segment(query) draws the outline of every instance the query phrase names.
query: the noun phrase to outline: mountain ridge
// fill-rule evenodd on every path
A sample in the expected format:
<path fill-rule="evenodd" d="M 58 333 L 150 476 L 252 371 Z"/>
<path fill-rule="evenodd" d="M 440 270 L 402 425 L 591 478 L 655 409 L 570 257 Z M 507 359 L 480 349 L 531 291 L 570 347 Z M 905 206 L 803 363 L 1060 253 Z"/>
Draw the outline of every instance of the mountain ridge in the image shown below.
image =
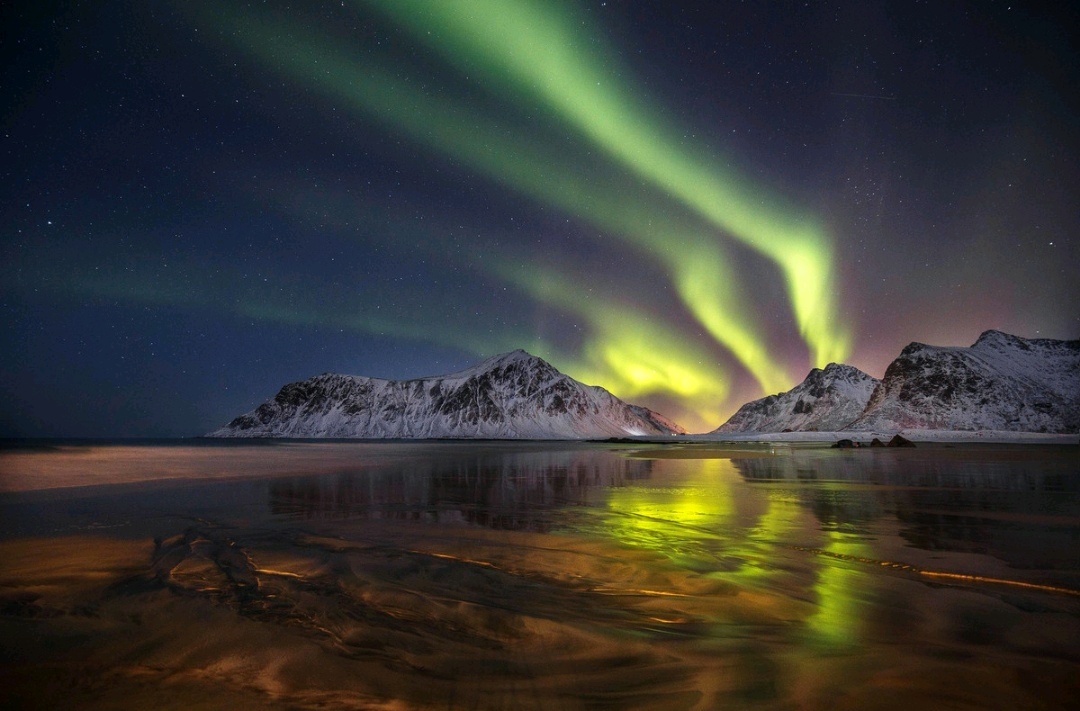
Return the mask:
<path fill-rule="evenodd" d="M 1080 427 L 1080 340 L 1027 339 L 995 330 L 989 330 L 982 333 L 973 345 L 968 347 L 934 346 L 915 342 L 906 346 L 890 364 L 862 414 L 849 426 L 853 431 L 909 428 L 968 431 L 991 430 L 1060 433 L 1076 432 Z"/>
<path fill-rule="evenodd" d="M 874 385 L 872 390 L 834 388 L 825 413 L 817 419 L 808 417 L 807 404 L 816 409 L 818 403 L 807 400 L 806 394 L 821 393 L 823 375 L 838 364 L 830 364 L 825 370 L 813 369 L 804 381 L 791 390 L 747 403 L 713 433 L 805 431 L 895 431 L 907 429 L 970 431 L 981 430 L 1058 433 L 1073 433 L 1080 430 L 1080 340 L 1028 339 L 995 330 L 987 330 L 970 346 L 935 346 L 917 342 L 909 343 L 891 363 L 880 381 L 862 373 Z M 861 404 L 857 413 L 844 424 L 843 416 Z"/>
<path fill-rule="evenodd" d="M 284 385 L 275 396 L 206 436 L 211 437 L 331 437 L 385 439 L 391 438 L 576 439 L 681 434 L 685 431 L 669 419 L 646 408 L 625 403 L 601 387 L 585 385 L 560 372 L 545 361 L 520 349 L 489 358 L 476 365 L 446 375 L 397 380 L 327 373 Z"/>

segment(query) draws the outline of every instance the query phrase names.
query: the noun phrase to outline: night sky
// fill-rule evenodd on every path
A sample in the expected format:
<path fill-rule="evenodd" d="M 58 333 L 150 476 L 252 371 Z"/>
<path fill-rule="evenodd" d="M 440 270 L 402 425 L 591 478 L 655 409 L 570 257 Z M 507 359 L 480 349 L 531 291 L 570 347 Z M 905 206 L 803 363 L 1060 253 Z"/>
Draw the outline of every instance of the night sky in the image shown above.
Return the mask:
<path fill-rule="evenodd" d="M 712 430 L 746 400 L 792 387 L 814 366 L 846 361 L 878 377 L 907 342 L 968 346 L 989 327 L 1028 337 L 1080 337 L 1077 12 L 1008 2 L 809 2 L 473 0 L 347 0 L 343 2 L 53 2 L 14 0 L 2 4 L 0 240 L 0 436 L 168 437 L 201 435 L 273 395 L 282 384 L 328 371 L 398 379 L 446 373 L 521 347 L 572 376 L 671 417 L 692 431 Z"/>

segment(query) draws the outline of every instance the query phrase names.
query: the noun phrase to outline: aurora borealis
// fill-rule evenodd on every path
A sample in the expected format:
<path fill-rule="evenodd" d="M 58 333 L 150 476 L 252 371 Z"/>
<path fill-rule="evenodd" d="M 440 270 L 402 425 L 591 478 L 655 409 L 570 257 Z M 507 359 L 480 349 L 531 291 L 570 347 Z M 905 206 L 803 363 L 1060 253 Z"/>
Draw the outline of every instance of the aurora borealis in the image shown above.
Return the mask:
<path fill-rule="evenodd" d="M 1075 79 L 1074 13 L 995 4 L 818 3 L 798 8 L 722 2 L 577 2 L 545 0 L 357 0 L 297 7 L 281 2 L 101 3 L 92 8 L 18 1 L 2 9 L 13 39 L 5 51 L 0 299 L 5 326 L 0 431 L 9 436 L 167 436 L 199 434 L 259 402 L 285 382 L 328 371 L 401 379 L 450 372 L 498 352 L 524 347 L 572 376 L 669 416 L 693 431 L 712 430 L 748 399 L 790 388 L 813 366 L 845 361 L 877 376 L 908 341 L 967 346 L 988 327 L 1028 337 L 1076 338 L 1080 330 Z"/>

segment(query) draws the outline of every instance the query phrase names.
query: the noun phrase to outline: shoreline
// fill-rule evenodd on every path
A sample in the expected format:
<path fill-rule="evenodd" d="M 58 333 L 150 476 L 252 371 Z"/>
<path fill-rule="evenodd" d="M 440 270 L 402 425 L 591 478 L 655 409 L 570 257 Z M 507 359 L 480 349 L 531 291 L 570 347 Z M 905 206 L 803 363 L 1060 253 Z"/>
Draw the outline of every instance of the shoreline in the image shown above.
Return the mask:
<path fill-rule="evenodd" d="M 789 433 L 745 433 L 724 435 L 688 435 L 664 438 L 628 438 L 615 441 L 581 440 L 266 440 L 230 440 L 228 445 L 190 439 L 144 442 L 42 440 L 36 444 L 23 440 L 21 446 L 0 447 L 0 494 L 169 481 L 218 481 L 361 471 L 391 463 L 404 463 L 428 447 L 518 449 L 558 450 L 565 447 L 605 447 L 618 448 L 653 447 L 658 458 L 716 458 L 770 456 L 754 450 L 755 446 L 784 445 L 785 451 L 794 448 L 823 449 L 843 438 L 865 444 L 875 437 L 887 442 L 892 434 L 869 432 L 797 432 Z M 1028 433 L 915 431 L 907 430 L 900 433 L 918 445 L 957 445 L 981 451 L 980 445 L 1014 446 L 1040 446 L 1077 447 L 1077 436 Z M 698 457 L 707 450 L 711 457 Z"/>
<path fill-rule="evenodd" d="M 872 431 L 792 432 L 770 433 L 766 432 L 714 433 L 681 436 L 671 441 L 681 441 L 721 443 L 774 442 L 807 443 L 833 443 L 843 438 L 862 443 L 868 443 L 875 438 L 887 443 L 896 434 L 915 443 L 990 444 L 1035 444 L 1080 445 L 1080 435 L 1075 433 L 1061 434 L 984 430 L 980 431 L 929 430 L 921 429 L 904 429 L 897 431 L 882 432 Z"/>

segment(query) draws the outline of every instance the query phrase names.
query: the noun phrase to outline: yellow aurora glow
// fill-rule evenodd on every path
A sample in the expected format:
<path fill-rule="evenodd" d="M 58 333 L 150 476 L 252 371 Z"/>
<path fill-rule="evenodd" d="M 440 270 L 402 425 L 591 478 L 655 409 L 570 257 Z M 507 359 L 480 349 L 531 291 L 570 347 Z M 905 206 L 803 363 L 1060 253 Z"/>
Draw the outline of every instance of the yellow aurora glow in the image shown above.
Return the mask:
<path fill-rule="evenodd" d="M 564 277 L 557 272 L 532 262 L 526 267 L 506 261 L 497 261 L 489 265 L 496 273 L 541 303 L 571 312 L 585 320 L 589 327 L 582 355 L 577 357 L 540 346 L 538 355 L 556 360 L 567 373 L 584 382 L 599 383 L 628 397 L 657 393 L 673 393 L 704 423 L 717 420 L 717 405 L 727 397 L 727 378 L 719 366 L 709 361 L 708 354 L 662 324 L 637 310 L 631 310 Z"/>

